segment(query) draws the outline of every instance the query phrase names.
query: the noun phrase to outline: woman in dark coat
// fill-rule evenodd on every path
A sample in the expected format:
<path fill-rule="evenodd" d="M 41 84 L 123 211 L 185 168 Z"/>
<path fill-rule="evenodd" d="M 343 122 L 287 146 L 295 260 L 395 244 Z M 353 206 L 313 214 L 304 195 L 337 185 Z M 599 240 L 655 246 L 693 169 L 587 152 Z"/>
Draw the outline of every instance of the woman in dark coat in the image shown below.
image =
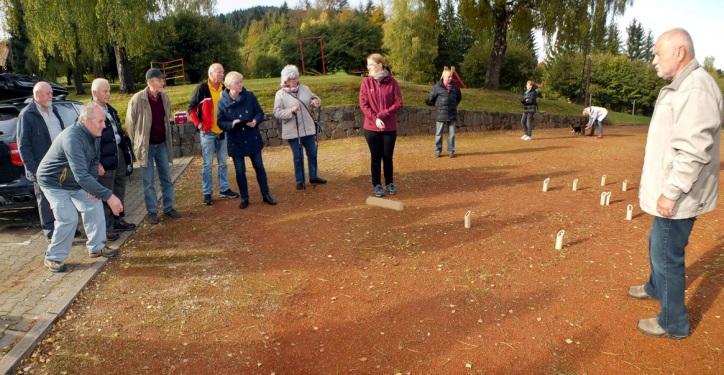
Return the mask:
<path fill-rule="evenodd" d="M 426 104 L 432 106 L 436 106 L 435 117 L 436 122 L 435 145 L 435 156 L 439 157 L 442 150 L 442 134 L 446 125 L 448 129 L 448 137 L 447 150 L 449 157 L 453 158 L 455 155 L 455 129 L 457 118 L 457 107 L 462 99 L 461 92 L 453 79 L 453 71 L 446 67 L 443 71 L 441 78 L 432 88 L 430 94 L 426 100 Z"/>
<path fill-rule="evenodd" d="M 521 140 L 528 141 L 532 139 L 533 120 L 537 107 L 537 94 L 538 96 L 537 88 L 534 82 L 529 79 L 526 84 L 526 90 L 521 98 L 521 103 L 523 106 L 523 112 L 521 120 L 521 124 L 525 133 L 521 136 Z"/>
<path fill-rule="evenodd" d="M 217 121 L 220 128 L 227 132 L 228 151 L 234 162 L 236 178 L 241 197 L 240 208 L 245 209 L 249 204 L 249 197 L 247 181 L 245 174 L 245 166 L 244 157 L 248 156 L 252 160 L 252 165 L 255 170 L 263 201 L 271 206 L 277 204 L 270 194 L 262 158 L 263 141 L 258 126 L 264 119 L 264 114 L 254 94 L 243 87 L 243 77 L 240 73 L 233 71 L 226 75 L 224 84 L 227 89 L 222 92 L 217 111 Z"/>

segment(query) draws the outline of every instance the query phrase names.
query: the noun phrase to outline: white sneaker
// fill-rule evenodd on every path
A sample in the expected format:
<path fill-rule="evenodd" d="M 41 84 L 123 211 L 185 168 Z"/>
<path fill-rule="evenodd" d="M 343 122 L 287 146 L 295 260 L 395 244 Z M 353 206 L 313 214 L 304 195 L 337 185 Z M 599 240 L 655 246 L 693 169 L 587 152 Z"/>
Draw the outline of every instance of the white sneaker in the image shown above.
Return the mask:
<path fill-rule="evenodd" d="M 529 140 L 528 141 L 533 139 L 533 137 L 531 136 L 527 136 L 527 139 L 525 140 Z"/>
<path fill-rule="evenodd" d="M 531 140 L 531 137 L 530 137 L 526 135 L 524 135 L 521 139 L 525 141 L 527 141 Z"/>
<path fill-rule="evenodd" d="M 527 135 L 525 134 L 524 134 L 519 138 L 522 140 L 526 140 Z"/>

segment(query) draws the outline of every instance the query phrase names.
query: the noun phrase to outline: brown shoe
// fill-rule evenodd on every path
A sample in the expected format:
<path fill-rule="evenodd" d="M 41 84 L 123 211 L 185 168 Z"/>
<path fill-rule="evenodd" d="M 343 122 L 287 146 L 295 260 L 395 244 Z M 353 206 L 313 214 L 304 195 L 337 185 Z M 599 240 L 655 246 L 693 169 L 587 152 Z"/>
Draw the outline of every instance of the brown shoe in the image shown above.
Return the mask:
<path fill-rule="evenodd" d="M 108 258 L 114 257 L 118 254 L 118 250 L 107 247 L 105 247 L 99 251 L 95 252 L 89 252 L 89 257 L 94 258 L 102 256 Z"/>
<path fill-rule="evenodd" d="M 66 271 L 66 267 L 64 263 L 52 260 L 44 259 L 44 264 L 49 270 L 50 271 L 54 273 L 61 273 Z"/>

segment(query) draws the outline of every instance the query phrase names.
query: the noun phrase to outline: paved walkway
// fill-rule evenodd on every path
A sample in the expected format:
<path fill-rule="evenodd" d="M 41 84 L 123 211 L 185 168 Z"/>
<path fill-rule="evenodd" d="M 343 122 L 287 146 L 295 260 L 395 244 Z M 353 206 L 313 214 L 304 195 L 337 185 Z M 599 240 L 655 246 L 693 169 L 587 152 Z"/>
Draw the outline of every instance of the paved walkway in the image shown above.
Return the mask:
<path fill-rule="evenodd" d="M 107 259 L 102 257 L 96 258 L 89 258 L 84 244 L 74 245 L 71 255 L 66 261 L 68 272 L 53 275 L 43 265 L 44 253 L 48 245 L 42 233 L 35 231 L 25 235 L 13 234 L 0 236 L 0 313 L 0 374 L 13 374 L 19 362 L 32 351 L 40 340 L 50 329 L 54 321 L 61 316 L 76 296 L 104 265 Z M 140 223 L 145 216 L 140 169 L 136 169 L 132 175 L 126 191 L 126 221 Z M 192 157 L 175 158 L 171 177 L 175 182 L 190 163 Z M 133 232 L 124 232 L 119 239 L 108 244 L 114 247 L 120 247 Z"/>

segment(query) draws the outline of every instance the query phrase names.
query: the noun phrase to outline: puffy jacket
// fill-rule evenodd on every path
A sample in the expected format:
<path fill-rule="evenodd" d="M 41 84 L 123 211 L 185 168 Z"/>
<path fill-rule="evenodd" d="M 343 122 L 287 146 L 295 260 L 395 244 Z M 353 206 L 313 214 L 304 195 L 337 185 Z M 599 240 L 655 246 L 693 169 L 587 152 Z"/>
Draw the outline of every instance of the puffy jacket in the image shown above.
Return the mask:
<path fill-rule="evenodd" d="M 262 150 L 264 144 L 259 129 L 260 124 L 264 121 L 264 113 L 258 102 L 254 94 L 244 88 L 236 99 L 231 98 L 228 90 L 224 90 L 218 105 L 217 112 L 217 121 L 220 128 L 227 132 L 227 142 L 229 155 L 236 158 L 252 155 Z M 249 127 L 246 123 L 256 119 L 256 127 Z M 242 121 L 235 125 L 231 125 L 236 118 Z"/>
<path fill-rule="evenodd" d="M 213 118 L 215 114 L 215 110 L 218 103 L 214 103 L 211 94 L 208 82 L 201 82 L 196 88 L 190 101 L 188 111 L 190 119 L 199 130 L 205 133 L 208 133 L 212 131 L 213 123 Z M 223 83 L 221 86 L 222 92 L 224 91 Z M 223 131 L 220 138 L 223 139 L 224 136 Z"/>
<path fill-rule="evenodd" d="M 16 139 L 20 155 L 24 165 L 28 179 L 34 180 L 39 164 L 52 143 L 47 126 L 37 107 L 36 101 L 31 101 L 19 114 L 17 125 Z M 59 122 L 62 129 L 66 128 L 57 110 L 53 105 L 52 109 Z"/>
<path fill-rule="evenodd" d="M 432 106 L 436 106 L 436 113 L 435 120 L 441 122 L 452 121 L 457 120 L 457 107 L 462 99 L 461 91 L 457 86 L 454 81 L 451 81 L 451 86 L 448 91 L 441 79 L 432 88 L 430 94 L 426 100 L 426 104 Z"/>
<path fill-rule="evenodd" d="M 108 103 L 107 108 L 108 113 L 118 126 L 118 131 L 121 143 L 117 143 L 111 120 L 106 116 L 105 127 L 102 132 L 100 139 L 100 164 L 107 170 L 115 170 L 118 165 L 118 156 L 117 152 L 119 148 L 127 166 L 132 166 L 132 154 L 129 140 L 122 127 L 117 111 Z"/>
<path fill-rule="evenodd" d="M 530 90 L 526 90 L 523 94 L 520 101 L 523 106 L 524 112 L 536 112 L 537 108 L 537 99 L 538 93 L 536 89 L 532 89 Z"/>
<path fill-rule="evenodd" d="M 133 95 L 129 102 L 126 114 L 126 119 L 125 123 L 128 134 L 132 142 L 133 152 L 137 159 L 141 167 L 146 167 L 148 160 L 148 154 L 150 135 L 152 124 L 152 113 L 148 97 L 148 87 Z M 165 111 L 166 143 L 169 160 L 173 160 L 173 148 L 170 123 L 172 118 L 171 107 L 170 101 L 165 92 L 159 92 Z"/>
<path fill-rule="evenodd" d="M 656 210 L 656 204 L 660 195 L 676 202 L 672 219 L 683 219 L 697 216 L 715 208 L 719 189 L 720 157 L 720 131 L 724 118 L 724 106 L 720 89 L 710 75 L 700 66 L 696 60 L 692 60 L 670 84 L 662 88 L 657 99 L 649 127 L 639 193 L 640 206 L 643 211 L 655 216 L 660 216 Z"/>
<path fill-rule="evenodd" d="M 280 89 L 275 93 L 274 110 L 274 117 L 281 120 L 282 124 L 282 139 L 293 139 L 316 134 L 316 127 L 313 118 L 309 112 L 311 109 L 311 101 L 319 98 L 305 85 L 300 84 L 297 94 L 287 93 L 284 89 Z M 297 120 L 290 109 L 297 104 L 301 108 L 297 113 Z"/>
<path fill-rule="evenodd" d="M 361 84 L 359 95 L 359 102 L 360 108 L 364 115 L 364 129 L 380 132 L 383 131 L 395 131 L 397 126 L 396 113 L 402 106 L 402 96 L 398 85 L 395 79 L 390 75 L 379 81 L 369 76 L 364 78 Z M 385 124 L 385 129 L 380 129 L 376 127 L 375 122 L 377 118 L 381 119 Z"/>

